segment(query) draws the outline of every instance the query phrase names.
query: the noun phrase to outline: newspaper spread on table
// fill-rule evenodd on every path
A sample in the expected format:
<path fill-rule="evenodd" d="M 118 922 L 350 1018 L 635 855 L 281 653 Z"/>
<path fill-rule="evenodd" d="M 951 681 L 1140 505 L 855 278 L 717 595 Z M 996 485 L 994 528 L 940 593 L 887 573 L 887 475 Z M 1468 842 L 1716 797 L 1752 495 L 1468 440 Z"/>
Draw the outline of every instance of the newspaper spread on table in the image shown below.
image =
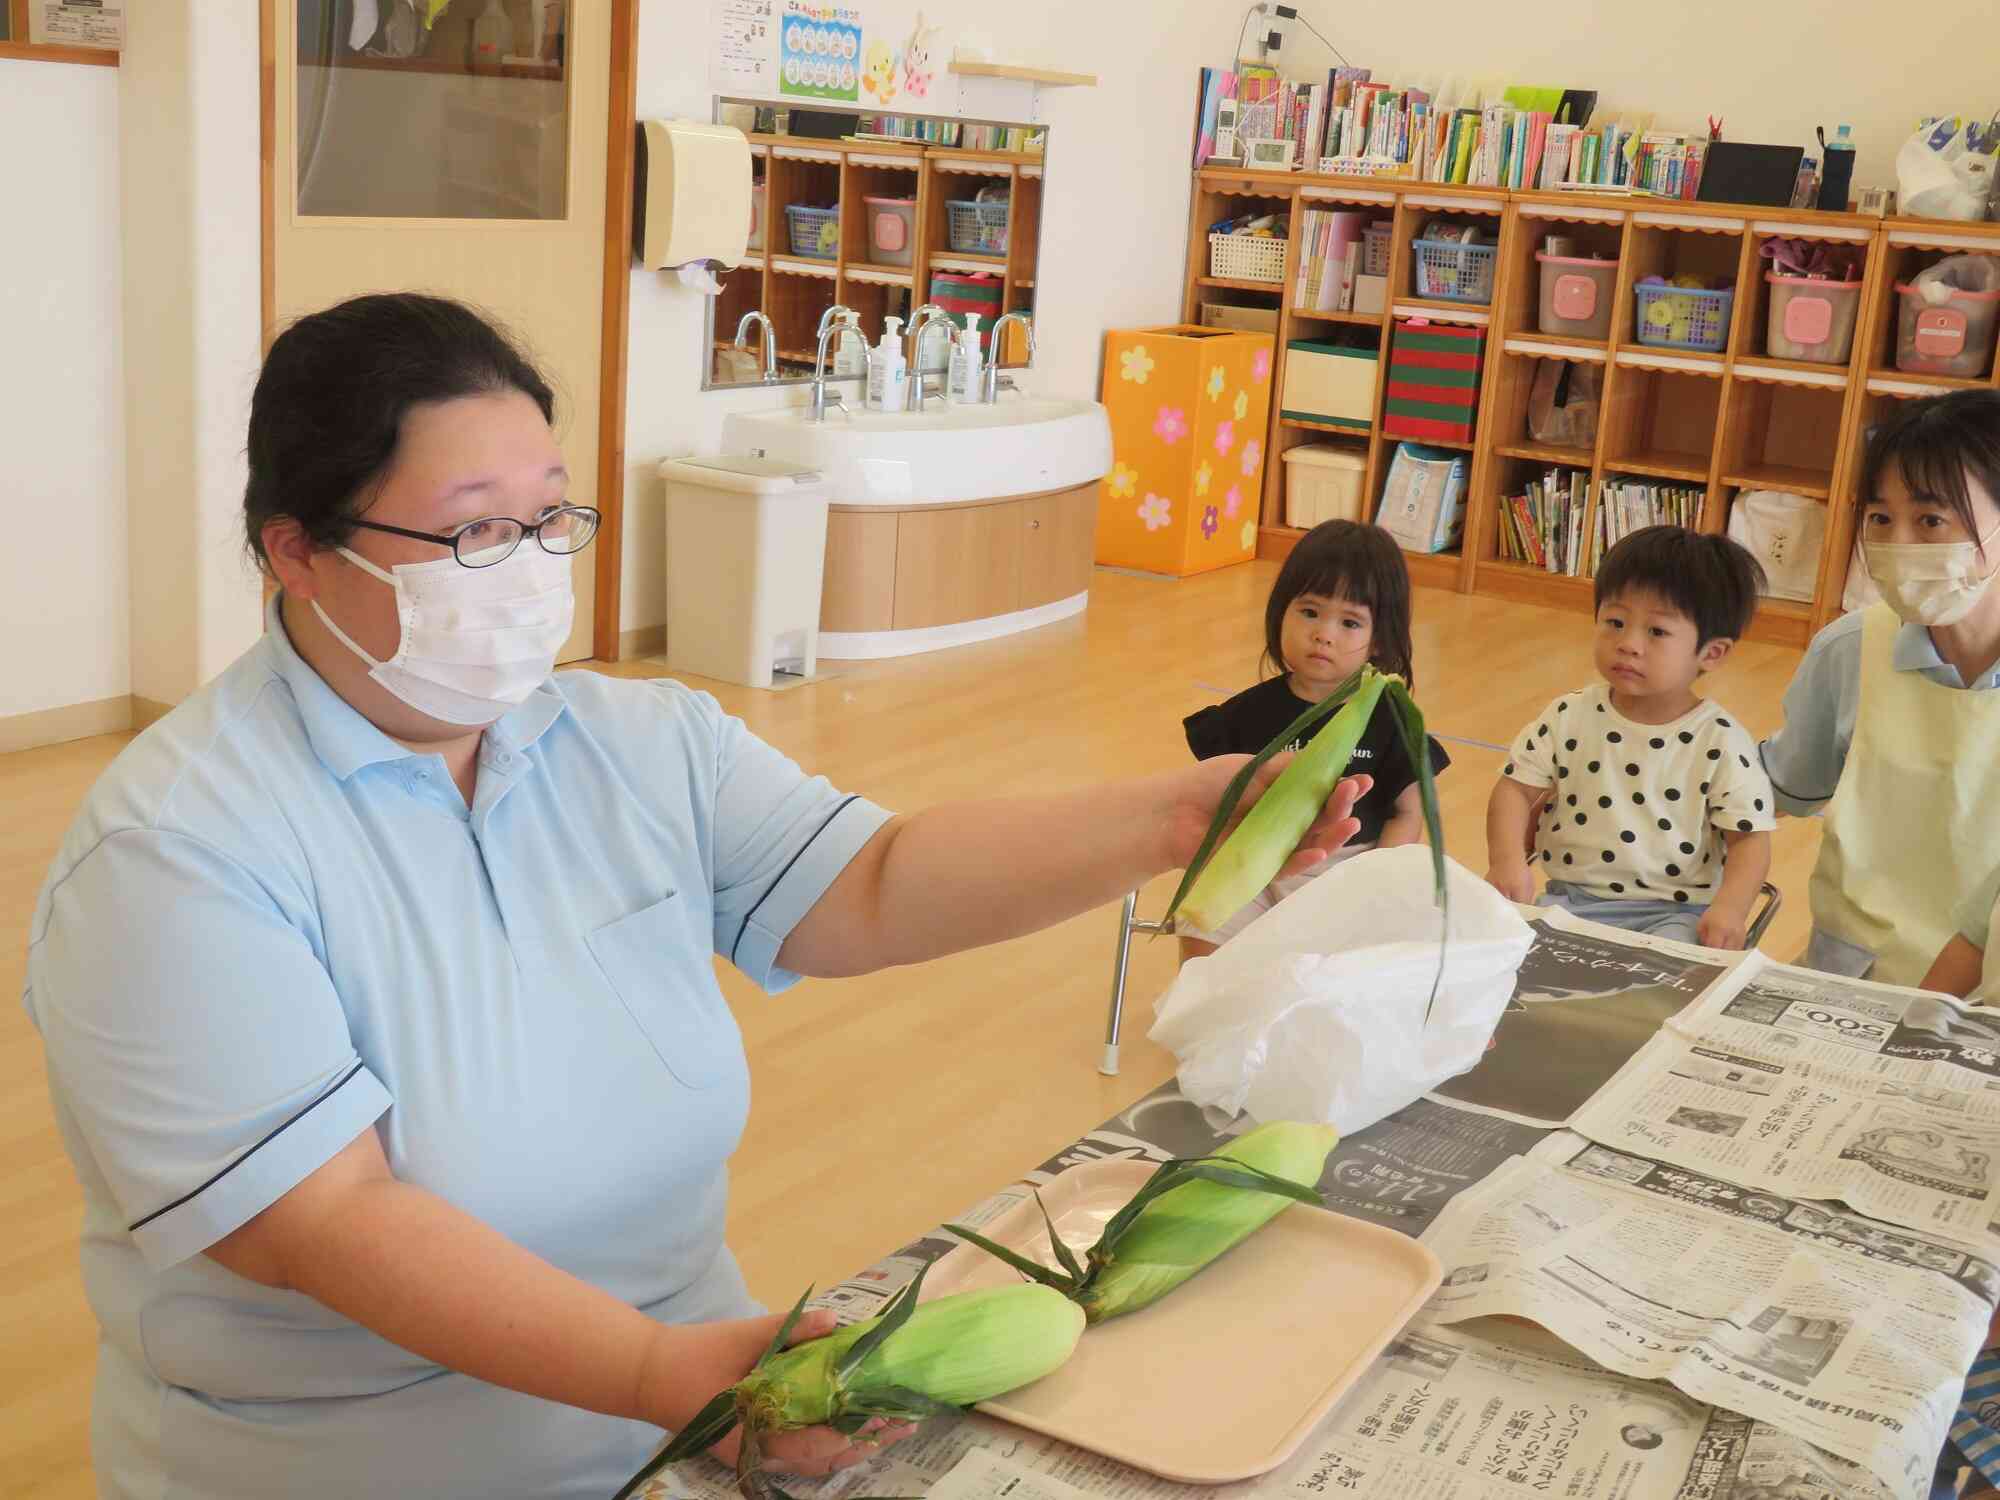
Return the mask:
<path fill-rule="evenodd" d="M 1876 1268 L 1870 1286 L 1895 1309 L 1962 1302 L 1922 1351 L 1904 1351 L 1882 1329 L 1865 1342 L 1890 1346 L 1883 1370 L 1864 1364 L 1849 1377 L 1906 1429 L 1883 1437 L 1914 1457 L 1886 1483 L 1855 1457 L 1860 1445 L 1825 1441 L 1859 1422 L 1816 1412 L 1814 1426 L 1797 1420 L 1808 1399 L 1870 1411 L 1868 1400 L 1777 1396 L 1733 1379 L 1712 1405 L 1606 1358 L 1586 1320 L 1557 1305 L 1521 1316 L 1556 1322 L 1573 1349 L 1538 1329 L 1490 1319 L 1467 1325 L 1469 1288 L 1498 1292 L 1500 1264 L 1482 1250 L 1486 1281 L 1457 1274 L 1282 1467 L 1257 1479 L 1225 1486 L 1186 1486 L 974 1413 L 935 1419 L 879 1457 L 827 1480 L 782 1480 L 794 1500 L 850 1500 L 879 1495 L 934 1495 L 940 1500 L 1253 1500 L 1320 1500 L 1350 1494 L 1385 1500 L 1884 1500 L 1920 1494 L 1939 1447 L 1963 1371 L 1984 1328 L 1990 1266 L 1964 1255 L 1962 1281 L 1862 1248 L 1854 1262 L 1912 1277 L 1921 1297 L 1901 1299 Z M 1319 1185 L 1330 1208 L 1421 1236 L 1457 1271 L 1458 1250 L 1521 1183 L 1561 1171 L 1564 1204 L 1580 1200 L 1577 1174 L 1558 1164 L 1565 1150 L 1600 1150 L 1553 1125 L 1642 1054 L 1654 1030 L 1732 972 L 1716 954 L 1592 926 L 1551 911 L 1534 917 L 1537 939 L 1510 1010 L 1519 1037 L 1496 1036 L 1494 1077 L 1475 1072 L 1339 1144 Z M 1157 1160 L 1208 1153 L 1248 1126 L 1188 1102 L 1171 1081 L 956 1219 L 975 1228 L 996 1218 L 1066 1168 L 1111 1156 Z M 909 1279 L 958 1243 L 939 1230 L 815 1297 L 847 1322 L 872 1314 Z M 656 1476 L 638 1500 L 733 1500 L 734 1475 L 706 1459 Z M 1901 1395 L 1926 1359 L 1940 1372 L 1928 1398 Z M 1863 1341 L 1854 1339 L 1827 1368 L 1853 1370 Z M 1626 1214 L 1663 1211 L 1636 1188 Z M 1794 1328 L 1775 1323 L 1765 1333 L 1782 1349 Z M 1862 1222 L 1818 1205 L 1797 1204 L 1854 1226 Z M 1545 1024 L 1561 1013 L 1569 1022 L 1558 1035 Z M 1772 1285 L 1794 1285 L 1784 1265 Z M 1942 1265 L 1946 1245 L 1927 1250 Z"/>
<path fill-rule="evenodd" d="M 1805 1203 L 1610 1149 L 1561 1131 L 1456 1200 L 1425 1237 L 1448 1269 L 1432 1314 L 1445 1322 L 1503 1314 L 1531 1319 L 1610 1370 L 1670 1382 L 1690 1395 L 1758 1418 L 1867 1468 L 1898 1495 L 1923 1496 L 1957 1407 L 1966 1369 L 1980 1348 L 1994 1307 L 1995 1268 L 1946 1240 L 1891 1228 L 1824 1204 Z"/>
<path fill-rule="evenodd" d="M 2000 1015 L 1942 997 L 1790 968 L 1754 955 L 1666 1025 L 1574 1118 L 1573 1128 L 1605 1144 L 1744 1184 L 1809 1199 L 1837 1199 L 1874 1219 L 1954 1240 L 1977 1253 L 2000 1255 Z"/>

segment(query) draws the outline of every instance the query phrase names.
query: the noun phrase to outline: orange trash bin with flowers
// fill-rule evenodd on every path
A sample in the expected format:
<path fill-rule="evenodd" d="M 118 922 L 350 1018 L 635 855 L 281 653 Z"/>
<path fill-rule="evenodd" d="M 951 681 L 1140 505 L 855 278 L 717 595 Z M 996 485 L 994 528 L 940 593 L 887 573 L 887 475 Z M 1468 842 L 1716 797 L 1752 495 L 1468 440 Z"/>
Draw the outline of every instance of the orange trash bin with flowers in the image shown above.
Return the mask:
<path fill-rule="evenodd" d="M 1114 466 L 1101 484 L 1095 556 L 1097 563 L 1183 577 L 1248 560 L 1255 555 L 1275 342 L 1274 335 L 1185 325 L 1108 332 L 1101 398 L 1110 419 Z"/>

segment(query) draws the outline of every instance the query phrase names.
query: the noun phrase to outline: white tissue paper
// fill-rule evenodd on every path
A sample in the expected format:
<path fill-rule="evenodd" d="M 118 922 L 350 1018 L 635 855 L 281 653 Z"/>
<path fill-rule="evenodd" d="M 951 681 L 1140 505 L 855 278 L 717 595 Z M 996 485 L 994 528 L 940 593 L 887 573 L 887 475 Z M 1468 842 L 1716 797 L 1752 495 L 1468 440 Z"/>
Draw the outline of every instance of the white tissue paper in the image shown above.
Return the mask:
<path fill-rule="evenodd" d="M 1195 1104 L 1257 1119 L 1326 1122 L 1350 1134 L 1399 1109 L 1480 1061 L 1512 992 L 1533 933 L 1514 907 L 1483 880 L 1447 858 L 1450 929 L 1439 983 L 1440 914 L 1435 903 L 1430 850 L 1415 845 L 1365 853 L 1341 863 L 1271 908 L 1210 956 L 1189 961 L 1158 1004 L 1151 1038 L 1177 1054 L 1181 1092 Z"/>
<path fill-rule="evenodd" d="M 696 261 L 683 264 L 674 270 L 682 285 L 706 295 L 719 295 L 723 289 L 707 261 Z"/>

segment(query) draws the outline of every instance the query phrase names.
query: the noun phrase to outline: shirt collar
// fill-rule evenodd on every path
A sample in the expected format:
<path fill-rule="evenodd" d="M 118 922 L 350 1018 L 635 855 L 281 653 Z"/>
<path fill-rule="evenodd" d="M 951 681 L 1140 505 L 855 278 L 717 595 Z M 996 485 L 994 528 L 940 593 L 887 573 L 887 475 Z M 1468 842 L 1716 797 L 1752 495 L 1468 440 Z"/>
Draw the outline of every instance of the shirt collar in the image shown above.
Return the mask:
<path fill-rule="evenodd" d="M 1983 689 L 2000 687 L 2000 669 L 1989 671 L 1973 683 L 1964 683 L 1955 668 L 1941 656 L 1927 626 L 1905 622 L 1900 626 L 1892 648 L 1892 664 L 1895 670 L 1906 672 L 1942 671 L 1949 674 L 1952 680 L 1964 688 Z"/>
<path fill-rule="evenodd" d="M 314 753 L 335 777 L 344 781 L 369 765 L 414 758 L 420 754 L 394 741 L 345 700 L 297 653 L 284 626 L 281 613 L 282 592 L 274 592 L 266 606 L 264 647 L 276 673 L 288 685 Z M 484 748 L 523 751 L 539 740 L 566 708 L 566 700 L 550 680 L 540 684 L 532 695 L 485 730 Z"/>

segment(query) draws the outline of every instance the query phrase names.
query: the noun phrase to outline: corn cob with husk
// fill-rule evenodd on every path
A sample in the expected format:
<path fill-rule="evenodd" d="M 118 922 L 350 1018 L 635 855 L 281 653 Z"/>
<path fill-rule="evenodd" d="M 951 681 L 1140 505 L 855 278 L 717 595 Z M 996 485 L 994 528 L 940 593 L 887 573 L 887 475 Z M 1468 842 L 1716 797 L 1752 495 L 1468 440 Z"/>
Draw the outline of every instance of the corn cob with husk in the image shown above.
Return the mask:
<path fill-rule="evenodd" d="M 1206 836 L 1168 908 L 1166 918 L 1181 917 L 1205 932 L 1218 930 L 1278 875 L 1338 784 L 1379 702 L 1387 698 L 1417 782 L 1434 864 L 1438 901 L 1445 900 L 1444 858 L 1441 827 L 1423 717 L 1402 678 L 1367 665 L 1289 725 L 1239 773 L 1227 789 Z M 1268 759 L 1317 727 L 1317 732 L 1260 797 L 1225 840 L 1221 836 L 1257 769 Z"/>
<path fill-rule="evenodd" d="M 1060 1270 L 1045 1267 L 963 1226 L 946 1225 L 950 1231 L 990 1252 L 1032 1279 L 1075 1300 L 1091 1323 L 1135 1311 L 1159 1299 L 1269 1222 L 1296 1200 L 1318 1205 L 1316 1185 L 1339 1133 L 1331 1126 L 1276 1121 L 1249 1131 L 1210 1156 L 1164 1163 L 1106 1227 L 1097 1243 L 1079 1261 L 1050 1224 L 1049 1236 Z"/>
<path fill-rule="evenodd" d="M 877 1316 L 792 1347 L 784 1347 L 811 1291 L 796 1304 L 768 1350 L 746 1378 L 717 1396 L 618 1492 L 617 1500 L 627 1500 L 659 1468 L 706 1452 L 740 1425 L 744 1431 L 738 1459 L 739 1486 L 748 1500 L 783 1491 L 757 1478 L 762 1441 L 771 1434 L 823 1425 L 852 1435 L 872 1420 L 913 1421 L 999 1395 L 1052 1373 L 1070 1357 L 1086 1323 L 1083 1311 L 1045 1286 L 1013 1285 L 945 1296 L 919 1307 L 922 1272 Z"/>

